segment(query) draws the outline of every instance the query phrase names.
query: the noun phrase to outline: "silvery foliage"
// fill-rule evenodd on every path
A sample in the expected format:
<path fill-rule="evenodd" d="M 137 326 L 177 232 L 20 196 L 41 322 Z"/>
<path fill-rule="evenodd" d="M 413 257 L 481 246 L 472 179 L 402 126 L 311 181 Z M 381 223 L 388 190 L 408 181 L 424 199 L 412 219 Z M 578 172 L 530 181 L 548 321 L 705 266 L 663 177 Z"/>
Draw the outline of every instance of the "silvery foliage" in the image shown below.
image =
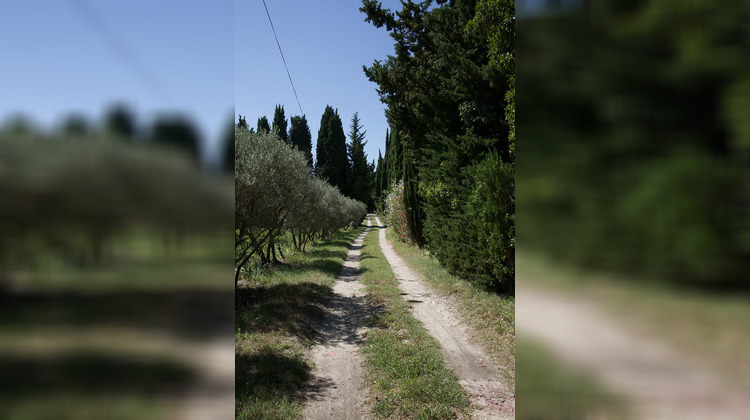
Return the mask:
<path fill-rule="evenodd" d="M 362 203 L 345 197 L 334 187 L 322 180 L 313 177 L 303 153 L 280 140 L 276 133 L 256 133 L 238 127 L 235 136 L 235 221 L 238 235 L 236 239 L 238 250 L 243 249 L 247 240 L 254 244 L 248 253 L 260 252 L 265 244 L 288 230 L 299 233 L 314 234 L 329 233 L 343 227 L 352 226 L 360 222 L 366 213 L 366 206 Z"/>

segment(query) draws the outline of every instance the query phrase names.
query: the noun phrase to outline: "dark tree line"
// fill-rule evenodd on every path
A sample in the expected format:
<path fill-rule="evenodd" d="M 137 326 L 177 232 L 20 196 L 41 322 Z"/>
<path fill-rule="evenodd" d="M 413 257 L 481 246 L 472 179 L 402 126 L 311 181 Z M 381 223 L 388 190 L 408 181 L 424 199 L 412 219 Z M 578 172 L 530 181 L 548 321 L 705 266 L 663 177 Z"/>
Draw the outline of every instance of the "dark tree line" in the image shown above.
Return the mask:
<path fill-rule="evenodd" d="M 316 177 L 323 179 L 336 188 L 345 196 L 367 204 L 372 207 L 375 176 L 375 164 L 368 162 L 364 151 L 366 131 L 362 126 L 358 114 L 354 114 L 351 120 L 348 143 L 341 118 L 337 110 L 327 105 L 322 116 L 318 134 L 314 162 L 313 160 L 311 131 L 305 116 L 292 116 L 290 126 L 288 130 L 283 106 L 277 105 L 275 109 L 272 128 L 268 128 L 268 119 L 264 116 L 258 119 L 257 133 L 274 131 L 278 135 L 279 139 L 302 151 L 312 171 Z M 246 127 L 246 121 L 242 118 L 236 127 Z"/>
<path fill-rule="evenodd" d="M 378 84 L 381 101 L 387 105 L 386 115 L 390 124 L 385 153 L 376 170 L 378 201 L 382 203 L 394 183 L 400 180 L 403 184 L 403 200 L 410 240 L 422 247 L 426 247 L 451 271 L 494 291 L 511 292 L 514 286 L 515 209 L 514 102 L 514 2 L 506 0 L 404 1 L 400 11 L 385 10 L 377 0 L 363 0 L 361 10 L 369 23 L 386 29 L 394 40 L 395 54 L 364 68 L 367 77 Z"/>
<path fill-rule="evenodd" d="M 202 145 L 204 140 L 195 124 L 190 118 L 178 113 L 163 113 L 156 116 L 150 124 L 146 125 L 139 121 L 137 114 L 126 105 L 118 103 L 106 110 L 102 121 L 98 122 L 92 121 L 83 115 L 75 113 L 67 116 L 59 127 L 59 133 L 68 136 L 87 138 L 98 138 L 102 136 L 110 136 L 127 143 L 150 144 L 169 148 L 188 155 L 193 161 L 196 166 L 201 167 Z"/>

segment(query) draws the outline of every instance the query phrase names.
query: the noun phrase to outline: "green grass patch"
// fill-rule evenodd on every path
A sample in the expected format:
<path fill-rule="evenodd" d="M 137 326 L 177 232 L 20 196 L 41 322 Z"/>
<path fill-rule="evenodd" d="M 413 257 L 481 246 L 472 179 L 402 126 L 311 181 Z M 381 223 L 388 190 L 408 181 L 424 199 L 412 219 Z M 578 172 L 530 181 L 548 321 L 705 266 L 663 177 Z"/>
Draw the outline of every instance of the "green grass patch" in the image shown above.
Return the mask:
<path fill-rule="evenodd" d="M 310 378 L 313 367 L 306 354 L 316 333 L 315 326 L 324 314 L 323 306 L 332 293 L 332 285 L 340 271 L 350 243 L 363 231 L 364 225 L 353 229 L 339 232 L 327 240 L 317 241 L 309 246 L 307 253 L 296 253 L 291 250 L 284 250 L 286 263 L 270 267 L 252 266 L 249 271 L 249 277 L 235 293 L 235 389 L 236 419 L 296 419 L 301 417 L 300 392 Z"/>
<path fill-rule="evenodd" d="M 406 244 L 399 241 L 389 228 L 386 235 L 394 249 L 409 267 L 420 275 L 423 280 L 435 287 L 444 294 L 456 296 L 462 313 L 462 320 L 473 328 L 476 337 L 482 344 L 488 354 L 503 372 L 504 379 L 512 391 L 514 386 L 515 376 L 515 300 L 514 296 L 499 295 L 481 290 L 469 282 L 452 275 L 443 267 L 435 257 L 413 245 Z"/>
<path fill-rule="evenodd" d="M 7 255 L 3 255 L 6 271 L 0 270 L 0 287 L 5 283 L 12 285 L 10 289 L 43 291 L 117 291 L 204 288 L 231 290 L 226 278 L 231 272 L 227 265 L 233 252 L 232 241 L 218 234 L 169 235 L 133 229 L 116 234 L 103 244 L 99 261 L 91 256 L 91 247 L 86 241 L 65 247 L 46 244 L 42 238 L 30 237 L 24 240 Z M 81 233 L 71 232 L 69 236 L 77 236 Z"/>
<path fill-rule="evenodd" d="M 371 298 L 383 309 L 370 318 L 363 351 L 367 358 L 368 380 L 373 398 L 373 412 L 380 418 L 429 419 L 450 419 L 466 415 L 470 404 L 455 375 L 445 366 L 438 343 L 410 313 L 409 306 L 399 295 L 398 283 L 378 244 L 378 230 L 376 226 L 365 238 L 360 259 L 362 279 Z"/>
<path fill-rule="evenodd" d="M 516 365 L 519 376 L 517 383 L 517 394 L 522 397 L 517 399 L 516 419 L 521 420 L 543 419 L 548 420 L 581 419 L 624 419 L 629 418 L 626 404 L 605 390 L 590 377 L 557 360 L 541 346 L 525 339 L 520 339 L 516 360 Z"/>

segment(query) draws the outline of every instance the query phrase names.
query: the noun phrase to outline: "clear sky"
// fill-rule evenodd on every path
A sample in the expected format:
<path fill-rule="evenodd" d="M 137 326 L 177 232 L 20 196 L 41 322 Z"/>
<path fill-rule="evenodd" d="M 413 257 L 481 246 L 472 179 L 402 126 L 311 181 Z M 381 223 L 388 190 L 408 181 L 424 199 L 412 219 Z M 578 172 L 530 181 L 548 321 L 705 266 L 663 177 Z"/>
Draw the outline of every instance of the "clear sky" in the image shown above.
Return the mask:
<path fill-rule="evenodd" d="M 362 124 L 367 131 L 365 151 L 369 161 L 377 160 L 378 149 L 384 151 L 387 123 L 384 113 L 385 106 L 380 102 L 376 91 L 377 85 L 367 80 L 362 70 L 363 65 L 370 65 L 376 59 L 384 59 L 394 51 L 393 40 L 384 28 L 379 29 L 364 21 L 365 15 L 359 11 L 360 1 L 265 0 L 269 11 L 303 110 L 311 129 L 314 151 L 321 117 L 327 104 L 337 109 L 347 134 L 353 113 L 358 112 Z M 235 81 L 235 113 L 246 116 L 249 126 L 254 127 L 259 117 L 265 115 L 271 123 L 276 104 L 284 105 L 287 121 L 293 115 L 299 115 L 300 111 L 285 70 L 262 0 L 237 0 L 236 4 L 235 23 L 236 30 Z M 400 0 L 382 0 L 383 6 L 395 10 L 400 9 Z"/>
<path fill-rule="evenodd" d="M 25 1 L 5 2 L 0 11 L 0 50 L 3 64 L 0 68 L 0 120 L 21 113 L 46 128 L 54 127 L 66 115 L 74 111 L 98 122 L 109 103 L 122 100 L 131 106 L 141 121 L 146 124 L 156 111 L 182 111 L 192 118 L 209 144 L 208 150 L 214 151 L 218 136 L 231 119 L 234 95 L 234 5 L 232 1 L 122 0 L 93 1 L 79 0 L 54 0 L 45 2 Z"/>

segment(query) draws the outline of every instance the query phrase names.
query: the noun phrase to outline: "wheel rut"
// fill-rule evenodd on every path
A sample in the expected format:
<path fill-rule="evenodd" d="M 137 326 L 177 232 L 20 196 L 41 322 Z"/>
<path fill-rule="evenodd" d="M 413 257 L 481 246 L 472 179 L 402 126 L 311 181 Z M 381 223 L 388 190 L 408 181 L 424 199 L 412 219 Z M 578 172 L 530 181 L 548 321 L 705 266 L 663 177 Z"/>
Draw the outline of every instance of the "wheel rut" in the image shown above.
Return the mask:
<path fill-rule="evenodd" d="M 515 411 L 515 397 L 501 377 L 500 371 L 485 354 L 482 348 L 470 341 L 467 326 L 454 315 L 443 300 L 436 296 L 403 261 L 394 251 L 385 236 L 385 228 L 376 217 L 379 228 L 379 243 L 382 251 L 392 268 L 401 289 L 402 298 L 411 304 L 413 316 L 422 323 L 430 335 L 438 341 L 447 365 L 458 376 L 460 383 L 469 396 L 475 409 L 471 417 L 479 419 L 513 419 Z"/>
<path fill-rule="evenodd" d="M 312 380 L 305 391 L 306 402 L 303 412 L 303 419 L 369 419 L 366 405 L 367 389 L 364 379 L 364 359 L 359 350 L 363 342 L 364 323 L 370 312 L 369 306 L 360 280 L 359 259 L 364 238 L 371 229 L 371 223 L 368 215 L 366 229 L 351 244 L 341 271 L 333 287 L 333 294 L 328 303 L 325 316 L 319 328 L 319 332 L 311 352 L 315 367 Z"/>

